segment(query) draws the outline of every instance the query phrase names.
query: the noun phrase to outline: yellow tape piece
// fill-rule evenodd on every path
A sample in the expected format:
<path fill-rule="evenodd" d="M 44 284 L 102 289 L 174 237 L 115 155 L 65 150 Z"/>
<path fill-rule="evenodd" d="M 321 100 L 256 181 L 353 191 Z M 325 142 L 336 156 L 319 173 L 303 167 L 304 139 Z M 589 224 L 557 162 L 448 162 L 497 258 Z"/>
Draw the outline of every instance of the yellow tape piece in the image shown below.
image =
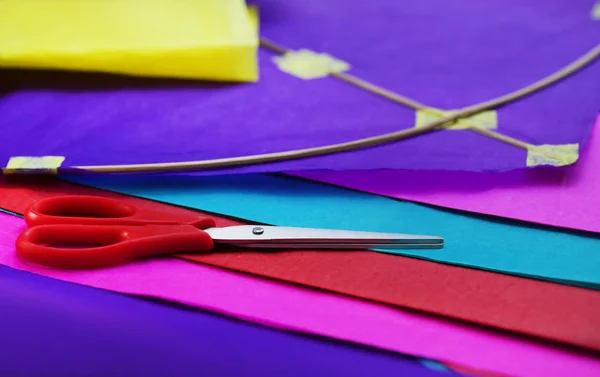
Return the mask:
<path fill-rule="evenodd" d="M 597 1 L 594 5 L 593 7 L 590 15 L 593 20 L 600 20 L 600 1 Z"/>
<path fill-rule="evenodd" d="M 277 65 L 279 69 L 293 76 L 306 80 L 310 80 L 325 77 L 332 73 L 339 73 L 344 72 L 350 69 L 350 64 L 325 53 L 319 53 L 306 49 L 292 51 L 287 53 L 282 56 L 277 56 L 273 58 L 273 62 Z"/>
<path fill-rule="evenodd" d="M 562 166 L 574 164 L 579 159 L 579 144 L 575 144 L 553 145 L 546 144 L 542 145 L 533 146 L 528 150 L 527 159 L 527 166 L 530 167 L 545 165 L 556 166 Z"/>
<path fill-rule="evenodd" d="M 444 124 L 441 128 L 456 130 L 472 128 L 497 129 L 498 125 L 497 111 L 485 111 L 471 116 L 467 118 L 462 118 L 457 121 Z M 442 110 L 430 108 L 431 109 L 422 109 L 416 111 L 415 127 L 421 127 L 435 121 L 454 114 L 458 112 L 458 110 Z"/>
<path fill-rule="evenodd" d="M 7 165 L 3 170 L 4 174 L 33 173 L 47 173 L 56 174 L 58 169 L 66 158 L 61 156 L 44 156 L 40 157 L 20 156 L 17 157 L 11 157 Z"/>

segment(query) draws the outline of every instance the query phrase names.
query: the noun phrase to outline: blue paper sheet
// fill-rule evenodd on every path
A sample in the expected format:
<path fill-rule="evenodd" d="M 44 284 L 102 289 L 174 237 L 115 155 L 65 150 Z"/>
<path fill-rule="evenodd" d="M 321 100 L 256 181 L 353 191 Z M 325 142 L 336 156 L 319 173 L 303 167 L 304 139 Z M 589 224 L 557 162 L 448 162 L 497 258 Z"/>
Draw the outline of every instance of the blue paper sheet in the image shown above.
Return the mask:
<path fill-rule="evenodd" d="M 445 248 L 441 250 L 397 250 L 393 252 L 439 262 L 459 265 L 600 289 L 600 239 L 597 235 L 544 227 L 492 217 L 434 208 L 282 176 L 266 175 L 250 175 L 209 177 L 187 176 L 127 176 L 91 175 L 69 178 L 73 181 L 127 194 L 242 218 L 253 221 L 277 225 L 332 228 L 373 231 L 439 235 L 445 237 Z"/>

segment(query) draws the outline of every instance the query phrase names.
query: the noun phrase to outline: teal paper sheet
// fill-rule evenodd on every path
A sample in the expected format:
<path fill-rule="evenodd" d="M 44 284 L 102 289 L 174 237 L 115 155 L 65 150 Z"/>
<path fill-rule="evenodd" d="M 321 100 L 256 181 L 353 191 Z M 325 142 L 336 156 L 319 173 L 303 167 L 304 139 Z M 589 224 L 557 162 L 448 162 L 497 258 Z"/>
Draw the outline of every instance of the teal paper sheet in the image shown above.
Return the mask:
<path fill-rule="evenodd" d="M 252 221 L 283 226 L 294 226 L 437 235 L 445 237 L 445 248 L 440 250 L 393 250 L 394 253 L 435 261 L 574 285 L 600 289 L 600 237 L 594 234 L 570 231 L 492 217 L 430 207 L 288 177 L 269 175 L 248 175 L 207 177 L 189 176 L 125 176 L 91 175 L 66 177 L 71 181 L 131 195 L 246 219 Z"/>

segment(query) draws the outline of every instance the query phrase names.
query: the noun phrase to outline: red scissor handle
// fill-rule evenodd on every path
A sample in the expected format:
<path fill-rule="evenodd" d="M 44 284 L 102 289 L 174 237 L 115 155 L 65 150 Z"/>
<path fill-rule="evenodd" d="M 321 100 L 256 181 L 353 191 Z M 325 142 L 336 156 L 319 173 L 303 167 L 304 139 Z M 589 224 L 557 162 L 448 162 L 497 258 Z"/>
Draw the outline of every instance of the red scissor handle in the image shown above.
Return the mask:
<path fill-rule="evenodd" d="M 140 258 L 165 254 L 203 252 L 210 251 L 213 247 L 213 241 L 209 234 L 192 225 L 155 225 L 139 226 L 115 225 L 101 226 L 70 224 L 52 224 L 36 226 L 26 230 L 18 237 L 16 245 L 17 255 L 24 260 L 49 267 L 64 269 L 82 269 L 106 267 L 126 263 Z M 205 223 L 196 226 L 206 225 L 211 226 L 212 219 L 207 219 Z M 79 248 L 69 248 L 75 245 Z"/>
<path fill-rule="evenodd" d="M 147 225 L 151 224 L 160 225 L 189 224 L 206 224 L 207 219 L 191 214 L 184 214 L 174 215 L 139 208 L 119 200 L 96 196 L 68 195 L 70 196 L 59 196 L 42 199 L 30 205 L 24 216 L 26 223 L 31 226 L 50 224 L 110 225 Z M 214 226 L 214 222 L 212 224 L 203 227 Z"/>

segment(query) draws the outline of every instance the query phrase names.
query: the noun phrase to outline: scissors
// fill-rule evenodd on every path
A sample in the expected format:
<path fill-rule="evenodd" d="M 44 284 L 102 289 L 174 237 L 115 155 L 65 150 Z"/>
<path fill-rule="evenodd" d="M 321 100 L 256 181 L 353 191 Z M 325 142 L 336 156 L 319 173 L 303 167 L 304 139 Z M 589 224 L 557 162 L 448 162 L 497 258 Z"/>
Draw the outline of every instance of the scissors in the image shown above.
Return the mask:
<path fill-rule="evenodd" d="M 402 234 L 365 232 L 308 228 L 250 225 L 217 227 L 213 218 L 199 216 L 193 213 L 175 214 L 144 209 L 119 200 L 96 196 L 71 195 L 45 198 L 30 205 L 24 216 L 26 222 L 29 226 L 18 238 L 16 244 L 17 255 L 23 260 L 53 268 L 74 269 L 101 268 L 130 262 L 137 259 L 160 255 L 186 253 L 209 252 L 218 244 L 245 248 L 292 249 L 347 249 L 398 248 L 438 249 L 443 247 L 443 237 Z"/>

